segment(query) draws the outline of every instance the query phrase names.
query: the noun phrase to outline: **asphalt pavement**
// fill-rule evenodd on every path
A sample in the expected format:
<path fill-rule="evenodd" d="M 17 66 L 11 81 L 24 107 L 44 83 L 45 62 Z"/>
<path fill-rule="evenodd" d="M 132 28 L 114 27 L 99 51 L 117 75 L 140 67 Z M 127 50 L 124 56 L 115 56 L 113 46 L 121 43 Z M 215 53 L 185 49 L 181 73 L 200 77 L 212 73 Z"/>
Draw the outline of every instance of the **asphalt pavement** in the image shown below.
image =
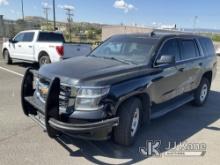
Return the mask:
<path fill-rule="evenodd" d="M 20 90 L 22 78 L 26 68 L 34 65 L 21 62 L 17 62 L 12 65 L 5 65 L 0 57 L 0 146 L 0 165 L 22 165 L 26 164 L 39 165 L 70 165 L 99 164 L 151 164 L 158 165 L 163 164 L 165 165 L 172 164 L 184 165 L 188 164 L 197 165 L 216 165 L 220 164 L 220 159 L 219 155 L 220 151 L 220 103 L 220 72 L 217 73 L 217 77 L 213 83 L 209 99 L 204 107 L 194 107 L 190 103 L 158 119 L 152 121 L 150 125 L 143 126 L 139 134 L 136 143 L 131 147 L 122 147 L 113 143 L 111 140 L 102 142 L 95 142 L 76 139 L 65 136 L 55 139 L 50 139 L 35 122 L 25 116 L 22 111 L 20 100 Z M 177 156 L 168 156 L 164 154 L 170 149 L 167 149 L 169 142 L 175 143 L 179 146 L 184 142 L 190 144 L 205 144 L 206 148 L 203 156 L 186 156 L 181 155 Z M 139 151 L 141 147 L 146 147 L 146 140 L 160 140 L 159 157 L 151 156 L 145 156 Z M 220 71 L 220 64 L 217 69 Z M 220 58 L 217 60 L 220 62 Z"/>

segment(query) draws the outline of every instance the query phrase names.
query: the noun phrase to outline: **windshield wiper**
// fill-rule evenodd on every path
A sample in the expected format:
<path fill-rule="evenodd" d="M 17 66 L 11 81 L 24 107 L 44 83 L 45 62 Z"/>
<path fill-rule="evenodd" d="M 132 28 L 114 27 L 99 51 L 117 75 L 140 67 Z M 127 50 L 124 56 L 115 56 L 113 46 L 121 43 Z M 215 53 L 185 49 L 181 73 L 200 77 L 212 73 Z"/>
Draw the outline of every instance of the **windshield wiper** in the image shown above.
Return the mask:
<path fill-rule="evenodd" d="M 100 58 L 113 60 L 126 64 L 137 64 L 133 62 L 132 61 L 123 59 L 124 60 L 113 57 L 99 56 L 93 55 L 95 54 L 91 54 L 87 56 L 90 57 Z"/>
<path fill-rule="evenodd" d="M 104 59 L 108 59 L 113 60 L 126 64 L 131 64 L 132 62 L 128 60 L 124 60 L 113 57 L 103 57 Z"/>
<path fill-rule="evenodd" d="M 93 54 L 86 55 L 89 57 L 94 57 L 99 58 L 99 57 Z"/>

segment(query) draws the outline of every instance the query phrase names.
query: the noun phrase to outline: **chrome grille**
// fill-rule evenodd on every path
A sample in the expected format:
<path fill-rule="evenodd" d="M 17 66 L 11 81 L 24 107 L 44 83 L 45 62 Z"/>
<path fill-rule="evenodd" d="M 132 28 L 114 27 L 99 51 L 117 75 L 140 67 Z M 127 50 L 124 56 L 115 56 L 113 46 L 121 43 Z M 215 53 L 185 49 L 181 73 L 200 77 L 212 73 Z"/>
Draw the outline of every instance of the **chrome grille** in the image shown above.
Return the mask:
<path fill-rule="evenodd" d="M 60 89 L 59 102 L 59 109 L 60 113 L 71 113 L 73 111 L 74 107 L 73 107 L 75 103 L 75 98 L 71 98 L 71 87 L 61 85 Z M 36 93 L 37 97 L 41 100 L 41 102 L 45 103 L 47 98 L 47 96 L 49 91 L 50 81 L 43 78 L 38 78 L 40 79 L 36 79 L 36 84 L 35 82 L 36 88 Z M 47 90 L 48 92 L 46 92 Z"/>

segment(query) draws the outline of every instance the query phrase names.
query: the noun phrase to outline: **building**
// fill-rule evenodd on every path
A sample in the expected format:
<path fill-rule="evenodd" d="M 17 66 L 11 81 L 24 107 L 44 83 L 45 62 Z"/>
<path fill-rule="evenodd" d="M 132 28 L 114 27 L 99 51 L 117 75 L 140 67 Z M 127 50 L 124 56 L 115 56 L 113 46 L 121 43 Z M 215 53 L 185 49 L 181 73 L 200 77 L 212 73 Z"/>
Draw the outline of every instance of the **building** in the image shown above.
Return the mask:
<path fill-rule="evenodd" d="M 138 27 L 134 26 L 127 26 L 121 25 L 115 26 L 111 25 L 113 26 L 103 26 L 102 29 L 102 41 L 106 40 L 108 38 L 113 35 L 122 34 L 137 33 L 149 33 L 153 31 L 153 28 Z"/>

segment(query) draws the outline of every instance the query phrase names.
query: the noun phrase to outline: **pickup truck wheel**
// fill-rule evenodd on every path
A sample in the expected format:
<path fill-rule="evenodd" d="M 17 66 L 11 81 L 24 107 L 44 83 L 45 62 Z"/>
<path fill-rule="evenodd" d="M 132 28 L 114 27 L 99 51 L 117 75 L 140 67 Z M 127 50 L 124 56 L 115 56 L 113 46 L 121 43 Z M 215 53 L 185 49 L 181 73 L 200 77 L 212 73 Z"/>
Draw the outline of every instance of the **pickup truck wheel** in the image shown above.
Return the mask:
<path fill-rule="evenodd" d="M 194 94 L 194 98 L 195 98 L 193 102 L 193 104 L 197 106 L 201 106 L 204 105 L 208 97 L 210 89 L 210 83 L 208 79 L 206 78 L 202 78 L 201 82 L 199 86 L 196 90 Z"/>
<path fill-rule="evenodd" d="M 12 59 L 11 58 L 8 50 L 4 50 L 3 55 L 4 60 L 6 64 L 12 64 Z"/>
<path fill-rule="evenodd" d="M 119 115 L 118 113 L 119 119 L 119 124 L 115 129 L 114 127 L 113 135 L 114 141 L 120 145 L 129 146 L 133 144 L 140 126 L 143 109 L 142 104 L 140 100 L 136 98 L 132 98 L 134 99 L 130 99 L 123 104 L 119 109 Z"/>
<path fill-rule="evenodd" d="M 46 55 L 42 55 L 39 59 L 39 66 L 41 67 L 46 64 L 50 64 L 51 62 L 49 56 L 45 54 Z"/>

